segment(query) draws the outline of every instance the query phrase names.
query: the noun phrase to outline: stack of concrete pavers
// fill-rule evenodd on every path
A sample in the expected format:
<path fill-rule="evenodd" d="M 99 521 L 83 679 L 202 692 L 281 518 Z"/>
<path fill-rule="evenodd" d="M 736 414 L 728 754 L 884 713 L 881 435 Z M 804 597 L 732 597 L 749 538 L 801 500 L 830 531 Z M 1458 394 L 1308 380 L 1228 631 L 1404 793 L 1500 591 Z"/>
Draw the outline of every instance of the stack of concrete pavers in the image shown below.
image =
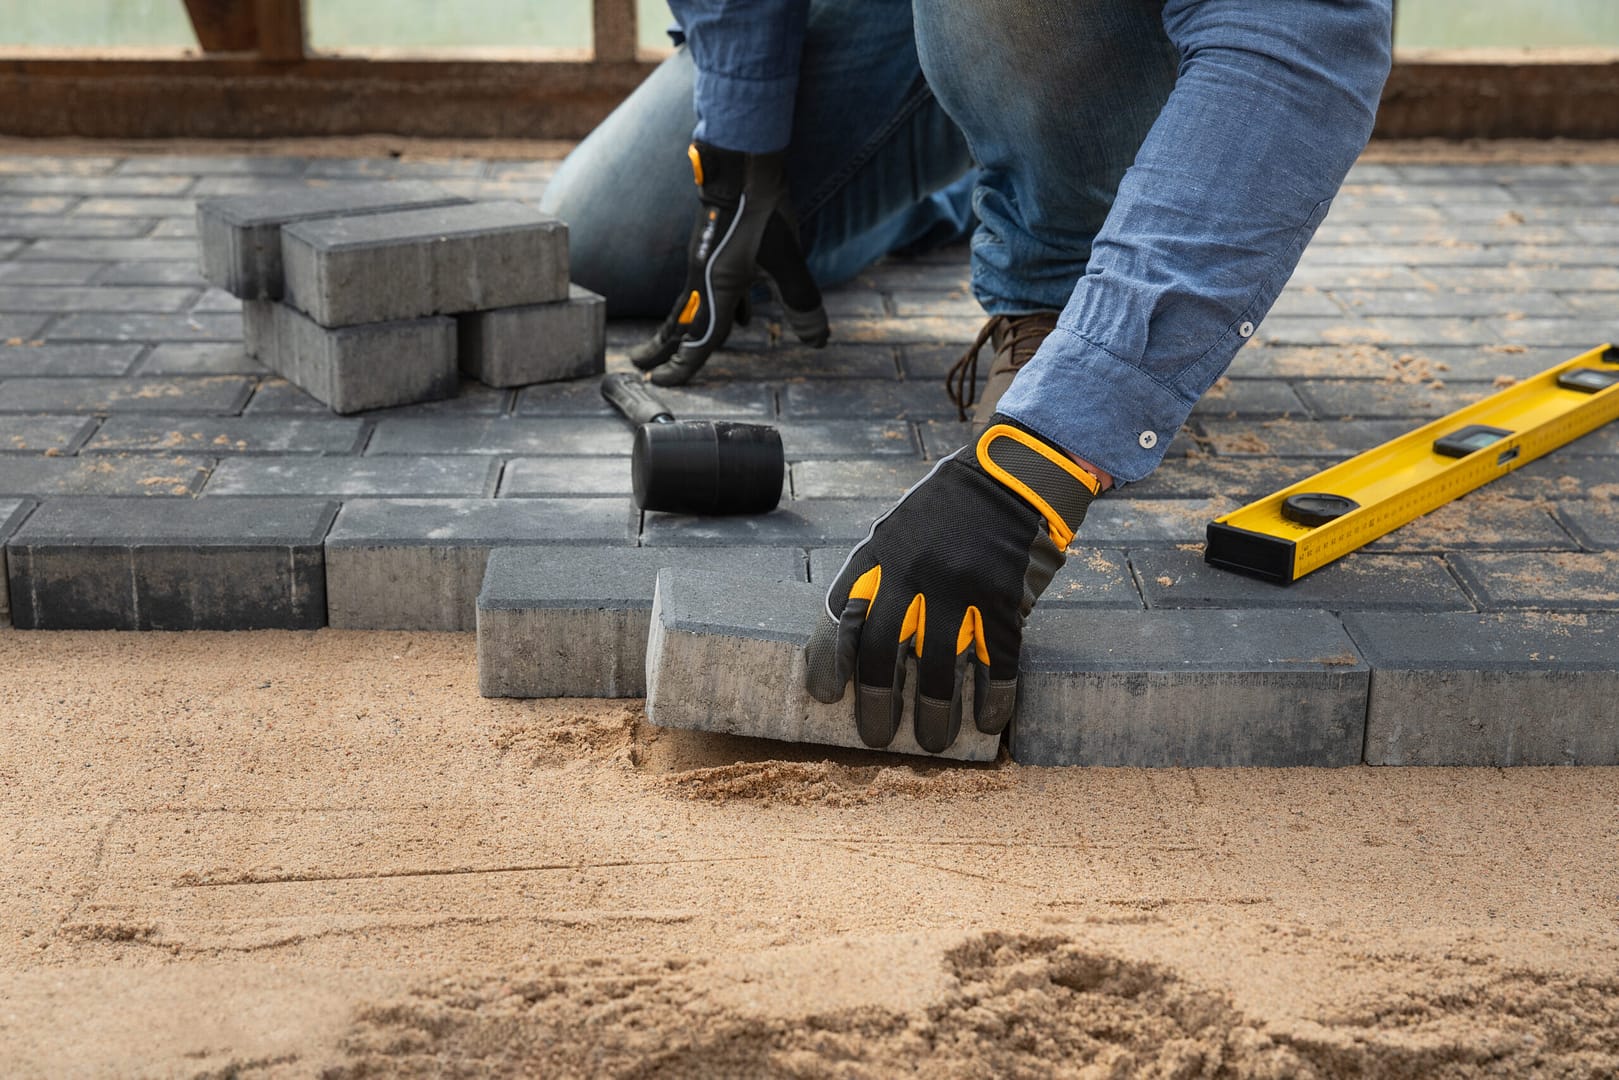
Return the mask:
<path fill-rule="evenodd" d="M 604 370 L 606 306 L 599 296 L 569 284 L 566 225 L 519 202 L 468 202 L 420 182 L 333 187 L 203 200 L 198 205 L 202 269 L 207 280 L 241 298 L 247 353 L 341 414 L 453 397 L 459 388 L 458 370 L 493 386 L 504 387 L 586 376 Z"/>

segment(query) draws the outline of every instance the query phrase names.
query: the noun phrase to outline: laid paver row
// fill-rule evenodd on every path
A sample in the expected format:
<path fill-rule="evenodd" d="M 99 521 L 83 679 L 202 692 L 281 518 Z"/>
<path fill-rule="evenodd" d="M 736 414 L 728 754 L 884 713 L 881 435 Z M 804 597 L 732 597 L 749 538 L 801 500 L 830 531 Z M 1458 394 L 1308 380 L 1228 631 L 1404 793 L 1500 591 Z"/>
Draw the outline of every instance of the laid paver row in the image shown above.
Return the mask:
<path fill-rule="evenodd" d="M 500 467 L 497 461 L 466 460 L 459 471 L 427 458 L 409 462 L 411 485 L 473 488 L 471 498 L 384 498 L 374 493 L 391 483 L 387 472 L 344 476 L 358 496 L 344 498 L 332 530 L 310 541 L 324 546 L 332 626 L 394 629 L 468 629 L 483 559 L 489 549 L 506 545 L 600 543 L 616 549 L 782 547 L 809 549 L 811 579 L 823 580 L 886 502 L 870 499 L 812 499 L 759 518 L 709 519 L 637 513 L 623 496 L 488 499 Z M 1619 597 L 1604 581 L 1619 560 L 1619 515 L 1604 501 L 1559 506 L 1559 514 L 1593 549 L 1581 550 L 1544 514 L 1551 547 L 1526 545 L 1519 551 L 1417 545 L 1392 552 L 1364 551 L 1285 589 L 1211 569 L 1201 561 L 1201 527 L 1222 505 L 1210 500 L 1113 500 L 1096 503 L 1097 521 L 1087 522 L 1084 544 L 1056 581 L 1044 606 L 1206 607 L 1450 610 L 1531 607 L 1551 609 L 1619 607 Z M 82 497 L 48 498 L 8 542 L 13 554 L 48 540 L 59 559 L 50 574 L 71 575 L 75 545 L 90 553 L 118 546 L 133 558 L 152 544 L 192 543 L 186 522 L 208 530 L 197 543 L 252 548 L 257 512 L 272 506 L 339 506 L 337 500 L 295 495 L 152 500 L 91 496 L 88 483 Z M 96 479 L 154 486 L 179 494 L 194 490 L 207 466 L 191 456 L 111 458 Z M 139 615 L 113 589 L 99 605 L 74 594 L 80 613 L 34 608 L 24 626 L 49 626 L 83 617 L 123 626 L 139 626 Z M 228 597 L 220 597 L 221 609 L 196 615 L 204 627 L 230 623 Z M 16 583 L 37 572 L 12 560 L 9 572 Z M 35 459 L 52 469 L 65 462 Z"/>
<path fill-rule="evenodd" d="M 1265 766 L 1591 764 L 1619 764 L 1619 679 L 1602 639 L 1619 625 L 1614 615 L 1349 613 L 1255 610 L 1148 612 L 1046 608 L 1030 618 L 1022 661 L 1017 712 L 1006 739 L 1013 760 L 1032 765 L 1145 766 Z M 480 657 L 492 665 L 538 656 L 571 627 L 607 623 L 648 606 L 645 685 L 653 723 L 790 740 L 856 745 L 848 704 L 822 707 L 803 694 L 803 647 L 817 618 L 818 586 L 681 567 L 659 570 L 652 599 L 600 582 L 579 590 L 555 574 L 524 573 L 523 552 L 501 553 L 480 602 Z M 966 718 L 958 756 L 986 758 L 985 739 Z M 518 667 L 532 673 L 557 670 L 554 657 Z M 915 754 L 916 746 L 902 737 L 890 748 Z M 591 599 L 570 607 L 565 595 L 581 592 Z"/>

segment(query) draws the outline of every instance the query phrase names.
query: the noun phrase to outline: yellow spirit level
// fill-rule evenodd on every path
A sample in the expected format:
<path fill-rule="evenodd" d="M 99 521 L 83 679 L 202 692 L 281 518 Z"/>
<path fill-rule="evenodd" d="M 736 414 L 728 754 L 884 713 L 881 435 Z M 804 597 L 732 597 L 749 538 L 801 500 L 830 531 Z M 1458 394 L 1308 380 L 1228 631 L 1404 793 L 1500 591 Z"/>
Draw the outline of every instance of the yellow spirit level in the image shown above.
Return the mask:
<path fill-rule="evenodd" d="M 1251 504 L 1221 516 L 1207 526 L 1206 562 L 1286 585 L 1397 528 L 1619 417 L 1619 349 L 1608 343 Z"/>

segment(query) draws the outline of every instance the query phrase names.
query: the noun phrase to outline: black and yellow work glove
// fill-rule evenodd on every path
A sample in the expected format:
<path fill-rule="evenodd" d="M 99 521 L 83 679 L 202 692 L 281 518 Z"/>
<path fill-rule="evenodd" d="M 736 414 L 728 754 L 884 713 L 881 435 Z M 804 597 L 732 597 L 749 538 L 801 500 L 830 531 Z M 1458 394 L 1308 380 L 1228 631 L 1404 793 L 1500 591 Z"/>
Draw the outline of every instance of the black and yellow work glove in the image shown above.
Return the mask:
<path fill-rule="evenodd" d="M 686 384 L 728 337 L 739 308 L 746 308 L 749 292 L 757 280 L 769 285 L 782 305 L 787 323 L 799 339 L 818 348 L 826 343 L 830 331 L 821 296 L 801 251 L 787 193 L 783 153 L 745 154 L 694 142 L 688 149 L 701 204 L 689 242 L 687 280 L 668 318 L 653 337 L 630 353 L 630 360 L 659 386 Z"/>
<path fill-rule="evenodd" d="M 825 596 L 826 615 L 807 646 L 807 690 L 820 702 L 839 701 L 851 676 L 856 684 L 855 715 L 860 739 L 870 747 L 887 747 L 896 736 L 902 718 L 906 659 L 915 656 L 918 673 L 913 713 L 916 742 L 933 754 L 952 745 L 963 723 L 964 698 L 970 697 L 972 721 L 984 733 L 999 733 L 1012 718 L 1024 622 L 1033 605 L 1064 561 L 1064 553 L 1100 486 L 1097 479 L 1035 435 L 998 414 L 976 443 L 945 458 L 873 526 L 868 536 L 851 554 Z"/>

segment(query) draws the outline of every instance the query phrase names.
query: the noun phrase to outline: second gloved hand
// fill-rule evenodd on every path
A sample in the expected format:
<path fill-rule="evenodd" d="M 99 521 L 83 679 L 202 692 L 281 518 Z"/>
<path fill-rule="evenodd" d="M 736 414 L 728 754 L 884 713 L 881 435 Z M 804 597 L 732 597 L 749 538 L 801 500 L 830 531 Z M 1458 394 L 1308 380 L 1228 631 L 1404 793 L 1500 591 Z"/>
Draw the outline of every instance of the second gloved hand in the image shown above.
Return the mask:
<path fill-rule="evenodd" d="M 756 280 L 769 285 L 782 305 L 788 325 L 801 340 L 820 348 L 830 335 L 821 296 L 805 262 L 788 200 L 784 153 L 746 154 L 695 142 L 688 148 L 701 203 L 688 246 L 687 280 L 668 317 L 654 337 L 631 352 L 630 360 L 659 386 L 680 385 L 690 380 L 727 337 Z"/>
<path fill-rule="evenodd" d="M 976 727 L 987 734 L 1002 731 L 1013 715 L 1024 620 L 1064 560 L 1063 554 L 1101 485 L 1095 477 L 1037 436 L 998 414 L 976 443 L 945 458 L 874 525 L 868 537 L 854 549 L 827 593 L 825 614 L 806 649 L 808 692 L 823 703 L 840 700 L 851 677 L 855 683 L 855 718 L 862 742 L 879 749 L 893 742 L 902 720 L 907 658 L 915 656 L 918 674 L 913 711 L 916 742 L 931 754 L 945 751 L 958 735 L 968 694 Z"/>

